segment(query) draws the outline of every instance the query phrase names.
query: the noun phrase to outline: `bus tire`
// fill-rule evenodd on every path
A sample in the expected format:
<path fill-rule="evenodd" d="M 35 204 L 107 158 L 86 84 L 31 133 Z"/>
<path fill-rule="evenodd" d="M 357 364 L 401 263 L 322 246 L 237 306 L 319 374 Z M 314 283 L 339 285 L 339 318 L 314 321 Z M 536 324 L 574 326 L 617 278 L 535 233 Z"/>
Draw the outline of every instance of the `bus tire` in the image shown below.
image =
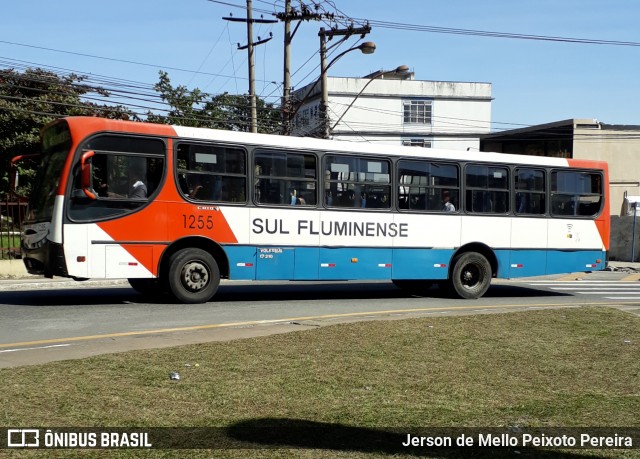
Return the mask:
<path fill-rule="evenodd" d="M 432 287 L 433 283 L 427 280 L 400 279 L 399 279 L 393 280 L 392 281 L 395 286 L 416 295 L 421 296 L 425 294 Z"/>
<path fill-rule="evenodd" d="M 161 286 L 158 278 L 129 278 L 128 281 L 131 287 L 139 293 L 143 295 L 150 296 L 154 296 L 159 294 Z"/>
<path fill-rule="evenodd" d="M 491 266 L 488 260 L 481 254 L 474 252 L 466 252 L 454 259 L 453 267 L 449 284 L 451 293 L 463 299 L 475 299 L 479 298 L 486 293 L 490 285 L 492 274 Z"/>
<path fill-rule="evenodd" d="M 168 267 L 168 283 L 171 292 L 179 302 L 192 304 L 206 302 L 212 298 L 216 292 L 220 281 L 220 273 L 218 265 L 211 254 L 201 249 L 195 248 L 189 248 L 178 251 L 170 257 Z"/>

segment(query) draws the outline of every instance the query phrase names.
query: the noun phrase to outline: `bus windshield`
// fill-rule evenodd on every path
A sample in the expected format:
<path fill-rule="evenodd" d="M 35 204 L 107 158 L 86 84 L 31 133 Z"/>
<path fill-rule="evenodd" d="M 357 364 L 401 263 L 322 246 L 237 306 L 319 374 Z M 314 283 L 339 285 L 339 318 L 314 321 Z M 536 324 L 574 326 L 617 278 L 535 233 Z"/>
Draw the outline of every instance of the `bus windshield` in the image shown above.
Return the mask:
<path fill-rule="evenodd" d="M 42 159 L 35 178 L 34 185 L 29 202 L 29 219 L 35 221 L 50 221 L 52 216 L 56 193 L 61 177 L 65 161 L 68 155 L 71 144 L 71 136 L 66 122 L 60 122 L 51 126 L 44 131 L 42 139 Z"/>

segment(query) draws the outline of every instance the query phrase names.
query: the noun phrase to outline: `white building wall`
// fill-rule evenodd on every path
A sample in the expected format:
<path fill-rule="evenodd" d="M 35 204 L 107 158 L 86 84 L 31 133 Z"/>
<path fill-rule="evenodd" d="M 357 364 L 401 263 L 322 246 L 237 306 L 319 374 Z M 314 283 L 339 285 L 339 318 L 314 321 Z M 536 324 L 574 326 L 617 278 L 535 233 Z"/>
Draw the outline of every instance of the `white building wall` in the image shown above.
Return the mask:
<path fill-rule="evenodd" d="M 388 79 L 336 78 L 331 76 L 328 80 L 329 100 L 328 114 L 332 131 L 332 138 L 336 140 L 361 141 L 397 145 L 408 139 L 427 139 L 432 147 L 468 150 L 479 149 L 479 135 L 490 132 L 491 112 L 491 83 L 443 82 Z M 307 135 L 320 129 L 320 110 L 319 89 L 317 86 L 297 113 L 298 124 L 294 126 L 293 135 Z M 413 124 L 404 122 L 403 101 L 411 99 L 432 100 L 432 124 Z M 303 88 L 296 93 L 302 94 L 309 89 Z"/>

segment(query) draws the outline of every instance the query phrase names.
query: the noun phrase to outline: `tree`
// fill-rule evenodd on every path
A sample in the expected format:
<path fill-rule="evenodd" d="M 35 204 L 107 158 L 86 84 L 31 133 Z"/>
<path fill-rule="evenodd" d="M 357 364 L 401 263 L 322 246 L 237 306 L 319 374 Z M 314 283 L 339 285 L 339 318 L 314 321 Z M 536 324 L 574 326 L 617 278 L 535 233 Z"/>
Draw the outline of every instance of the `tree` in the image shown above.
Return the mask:
<path fill-rule="evenodd" d="M 147 115 L 147 120 L 151 122 L 196 127 L 203 127 L 236 131 L 250 131 L 250 103 L 248 95 L 232 95 L 227 93 L 212 95 L 203 92 L 197 88 L 190 90 L 183 86 L 173 87 L 166 72 L 161 71 L 159 81 L 155 86 L 155 90 L 160 93 L 162 100 L 169 105 L 170 109 L 165 116 L 150 112 Z M 258 121 L 258 131 L 268 133 L 279 131 L 281 119 L 279 111 L 273 104 L 269 104 L 258 97 L 257 101 Z"/>
<path fill-rule="evenodd" d="M 9 183 L 10 161 L 13 156 L 37 153 L 39 149 L 39 134 L 42 127 L 57 118 L 64 116 L 96 116 L 121 119 L 136 119 L 131 111 L 120 105 L 103 105 L 82 99 L 90 94 L 108 97 L 108 91 L 81 83 L 87 78 L 73 74 L 64 77 L 43 69 L 29 69 L 21 73 L 11 69 L 2 69 L 0 73 L 0 197 L 9 192 Z M 34 177 L 34 171 L 24 167 L 20 172 L 22 185 L 18 192 L 25 195 L 30 189 L 29 179 Z"/>

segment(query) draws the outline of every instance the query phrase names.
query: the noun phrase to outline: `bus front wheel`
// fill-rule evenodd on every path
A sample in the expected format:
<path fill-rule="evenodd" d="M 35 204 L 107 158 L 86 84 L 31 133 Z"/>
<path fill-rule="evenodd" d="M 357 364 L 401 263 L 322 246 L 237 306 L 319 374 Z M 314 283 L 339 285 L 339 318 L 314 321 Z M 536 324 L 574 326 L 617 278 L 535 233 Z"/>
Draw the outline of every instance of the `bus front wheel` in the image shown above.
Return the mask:
<path fill-rule="evenodd" d="M 171 292 L 177 300 L 183 303 L 201 303 L 206 302 L 212 298 L 216 292 L 220 281 L 220 274 L 218 265 L 212 255 L 202 249 L 192 248 L 179 251 L 172 255 L 169 261 L 168 281 Z"/>
<path fill-rule="evenodd" d="M 477 299 L 484 295 L 489 288 L 492 275 L 491 265 L 487 259 L 481 254 L 474 252 L 467 252 L 455 258 L 449 284 L 451 292 L 461 298 L 468 299 Z"/>

